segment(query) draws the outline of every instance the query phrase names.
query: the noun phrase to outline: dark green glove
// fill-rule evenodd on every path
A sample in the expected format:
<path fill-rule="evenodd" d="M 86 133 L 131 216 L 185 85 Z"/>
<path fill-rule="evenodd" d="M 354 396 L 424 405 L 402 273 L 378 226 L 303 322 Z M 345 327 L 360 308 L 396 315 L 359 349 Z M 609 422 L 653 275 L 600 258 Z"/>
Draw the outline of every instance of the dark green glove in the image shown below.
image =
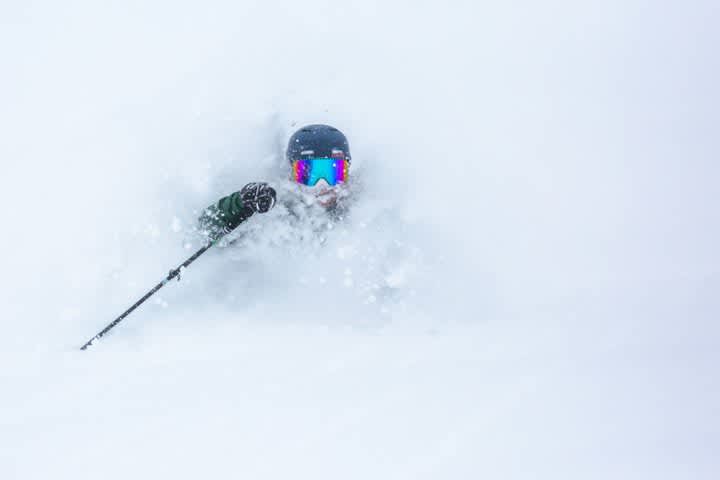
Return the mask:
<path fill-rule="evenodd" d="M 259 182 L 246 184 L 240 191 L 222 198 L 217 203 L 207 207 L 199 219 L 199 228 L 211 241 L 215 241 L 233 230 L 255 213 L 265 213 L 272 209 L 276 201 L 276 191 L 266 183 Z"/>

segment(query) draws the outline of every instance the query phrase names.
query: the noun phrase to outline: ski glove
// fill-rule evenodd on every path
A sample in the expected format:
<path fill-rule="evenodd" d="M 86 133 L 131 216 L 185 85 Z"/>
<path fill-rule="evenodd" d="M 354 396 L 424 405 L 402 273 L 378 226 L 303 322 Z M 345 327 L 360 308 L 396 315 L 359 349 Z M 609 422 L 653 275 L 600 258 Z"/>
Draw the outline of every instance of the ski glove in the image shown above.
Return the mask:
<path fill-rule="evenodd" d="M 237 227 L 255 213 L 266 213 L 273 207 L 276 201 L 276 191 L 265 183 L 250 183 L 237 192 L 222 198 L 217 203 L 206 208 L 199 220 L 199 230 L 214 242 Z"/>
<path fill-rule="evenodd" d="M 243 204 L 251 208 L 255 213 L 265 213 L 272 209 L 276 202 L 276 191 L 266 183 L 262 182 L 254 182 L 246 185 L 241 189 L 240 194 Z"/>

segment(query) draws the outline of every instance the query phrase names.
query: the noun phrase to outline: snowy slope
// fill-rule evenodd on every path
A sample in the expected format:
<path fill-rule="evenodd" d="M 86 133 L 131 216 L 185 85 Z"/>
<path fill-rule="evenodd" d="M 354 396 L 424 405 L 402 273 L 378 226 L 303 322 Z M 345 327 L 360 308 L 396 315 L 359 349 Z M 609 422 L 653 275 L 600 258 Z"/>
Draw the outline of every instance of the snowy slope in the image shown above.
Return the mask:
<path fill-rule="evenodd" d="M 720 472 L 720 389 L 717 378 L 720 299 L 718 192 L 718 11 L 712 2 L 441 2 L 115 2 L 7 2 L 0 5 L 0 138 L 3 271 L 0 286 L 0 479 L 90 478 L 557 478 L 712 479 Z M 332 123 L 350 136 L 358 201 L 351 218 L 318 246 L 310 230 L 287 231 L 280 210 L 250 220 L 251 241 L 211 250 L 88 353 L 76 349 L 193 251 L 184 245 L 200 209 L 251 180 L 284 181 L 282 148 L 295 126 L 316 122 Z"/>

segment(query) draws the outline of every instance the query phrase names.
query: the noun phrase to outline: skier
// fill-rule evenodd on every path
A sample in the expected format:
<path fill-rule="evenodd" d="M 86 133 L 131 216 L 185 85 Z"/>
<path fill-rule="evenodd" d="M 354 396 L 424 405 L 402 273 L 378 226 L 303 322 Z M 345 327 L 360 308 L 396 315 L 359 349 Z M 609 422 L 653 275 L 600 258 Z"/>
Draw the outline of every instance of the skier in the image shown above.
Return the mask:
<path fill-rule="evenodd" d="M 318 208 L 328 214 L 329 218 L 340 219 L 346 210 L 348 172 L 351 160 L 348 141 L 343 133 L 331 126 L 318 124 L 306 126 L 298 130 L 290 137 L 286 153 L 290 181 L 281 186 L 280 190 L 283 194 L 283 204 L 291 215 L 297 218 L 301 216 L 300 210 L 304 208 Z M 200 232 L 213 242 L 233 230 L 255 213 L 266 213 L 275 206 L 277 195 L 276 190 L 265 182 L 254 182 L 246 185 L 239 191 L 222 198 L 205 210 L 199 219 Z"/>

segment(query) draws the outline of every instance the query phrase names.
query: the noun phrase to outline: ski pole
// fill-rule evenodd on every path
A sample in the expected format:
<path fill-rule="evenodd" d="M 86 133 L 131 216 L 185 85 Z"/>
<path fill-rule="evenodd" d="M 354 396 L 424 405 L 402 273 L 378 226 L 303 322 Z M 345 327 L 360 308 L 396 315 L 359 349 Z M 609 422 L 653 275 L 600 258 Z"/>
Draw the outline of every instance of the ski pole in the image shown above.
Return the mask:
<path fill-rule="evenodd" d="M 188 266 L 212 246 L 215 242 L 211 242 L 204 246 L 196 252 L 175 269 L 171 270 L 165 278 L 148 292 L 134 304 L 114 320 L 101 331 L 85 343 L 80 350 L 85 350 L 95 342 L 101 338 L 117 325 L 133 311 L 174 278 L 179 276 L 182 270 Z"/>

